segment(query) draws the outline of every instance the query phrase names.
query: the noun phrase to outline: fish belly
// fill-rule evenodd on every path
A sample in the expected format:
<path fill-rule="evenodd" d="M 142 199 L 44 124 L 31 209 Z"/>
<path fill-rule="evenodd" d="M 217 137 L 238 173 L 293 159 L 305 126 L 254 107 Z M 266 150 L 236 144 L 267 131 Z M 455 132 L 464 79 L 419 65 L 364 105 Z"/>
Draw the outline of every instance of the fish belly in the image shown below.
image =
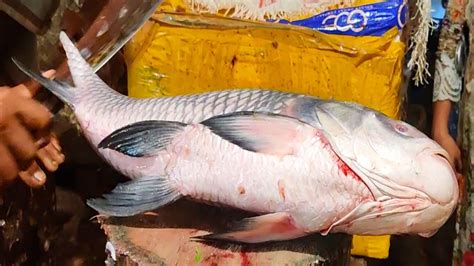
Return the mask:
<path fill-rule="evenodd" d="M 310 143 L 303 143 L 300 149 L 295 154 L 286 156 L 277 156 L 248 151 L 221 138 L 202 126 L 196 126 L 186 131 L 175 140 L 170 150 L 171 156 L 170 162 L 166 171 L 180 192 L 196 200 L 221 204 L 257 213 L 264 213 L 285 212 L 291 214 L 299 226 L 311 231 L 316 231 L 325 229 L 357 207 L 362 202 L 369 199 L 371 195 L 367 188 L 360 180 L 344 171 L 333 158 L 334 154 L 324 143 L 316 139 Z"/>

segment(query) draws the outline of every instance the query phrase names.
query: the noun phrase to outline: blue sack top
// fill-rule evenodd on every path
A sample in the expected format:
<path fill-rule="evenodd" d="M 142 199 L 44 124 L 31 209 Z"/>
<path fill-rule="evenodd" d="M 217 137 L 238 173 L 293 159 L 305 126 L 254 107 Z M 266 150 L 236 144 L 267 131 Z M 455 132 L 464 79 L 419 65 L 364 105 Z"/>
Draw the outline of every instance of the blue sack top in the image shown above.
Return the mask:
<path fill-rule="evenodd" d="M 280 23 L 306 27 L 326 33 L 335 34 L 357 36 L 380 36 L 392 28 L 396 26 L 400 29 L 405 25 L 408 12 L 408 8 L 404 0 L 388 0 L 388 1 L 354 7 L 337 9 L 324 12 L 309 18 L 294 21 L 282 20 L 276 21 Z"/>

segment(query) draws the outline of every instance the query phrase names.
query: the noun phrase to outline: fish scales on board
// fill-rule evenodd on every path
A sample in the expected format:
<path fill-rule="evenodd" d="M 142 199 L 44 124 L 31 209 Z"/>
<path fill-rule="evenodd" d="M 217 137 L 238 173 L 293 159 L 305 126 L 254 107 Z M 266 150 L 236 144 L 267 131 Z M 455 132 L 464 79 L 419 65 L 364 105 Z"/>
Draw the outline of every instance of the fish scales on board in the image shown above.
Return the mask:
<path fill-rule="evenodd" d="M 61 81 L 49 80 L 27 69 L 15 61 L 19 68 L 40 83 L 73 109 L 84 135 L 101 158 L 130 179 L 102 197 L 88 200 L 88 205 L 104 215 L 117 216 L 130 216 L 157 209 L 184 197 L 192 200 L 254 212 L 256 216 L 239 221 L 229 230 L 195 237 L 200 240 L 227 240 L 249 243 L 294 239 L 309 234 L 339 232 L 362 235 L 417 234 L 426 237 L 432 236 L 447 220 L 456 206 L 458 198 L 458 184 L 446 151 L 425 135 L 405 122 L 391 119 L 379 112 L 355 103 L 319 99 L 311 96 L 258 89 L 227 90 L 180 96 L 142 99 L 130 98 L 111 89 L 95 74 L 65 33 L 61 31 L 60 40 L 65 50 L 74 85 L 68 85 Z"/>

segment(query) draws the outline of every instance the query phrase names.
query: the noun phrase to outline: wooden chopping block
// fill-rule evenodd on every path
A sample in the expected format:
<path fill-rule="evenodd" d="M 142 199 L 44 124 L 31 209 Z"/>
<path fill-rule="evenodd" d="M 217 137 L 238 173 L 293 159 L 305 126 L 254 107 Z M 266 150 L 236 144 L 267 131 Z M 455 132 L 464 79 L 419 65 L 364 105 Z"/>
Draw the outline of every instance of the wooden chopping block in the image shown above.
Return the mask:
<path fill-rule="evenodd" d="M 149 213 L 131 217 L 97 217 L 112 247 L 112 252 L 117 259 L 115 265 L 326 265 L 349 265 L 350 257 L 351 236 L 343 234 L 331 234 L 324 236 L 317 234 L 289 241 L 257 244 L 243 244 L 215 242 L 201 242 L 190 240 L 192 237 L 222 230 L 235 221 L 253 215 L 236 210 L 210 206 L 185 200 L 181 200 L 154 213 Z"/>

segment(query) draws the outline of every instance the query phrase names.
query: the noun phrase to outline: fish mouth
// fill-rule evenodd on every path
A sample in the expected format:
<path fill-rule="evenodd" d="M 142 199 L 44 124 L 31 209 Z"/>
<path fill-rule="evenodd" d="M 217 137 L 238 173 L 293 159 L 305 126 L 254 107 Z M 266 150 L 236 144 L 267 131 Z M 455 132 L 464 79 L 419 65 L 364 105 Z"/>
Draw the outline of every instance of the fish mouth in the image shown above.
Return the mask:
<path fill-rule="evenodd" d="M 427 149 L 422 152 L 424 152 L 433 154 L 435 156 L 439 156 L 443 158 L 449 162 L 449 155 L 447 151 L 443 149 L 435 148 L 437 149 Z"/>
<path fill-rule="evenodd" d="M 391 199 L 423 199 L 433 204 L 444 205 L 448 205 L 457 200 L 456 196 L 458 185 L 454 170 L 451 166 L 448 153 L 442 149 L 426 149 L 417 156 L 416 172 L 418 176 L 414 176 L 411 180 L 407 179 L 396 182 L 386 176 L 362 167 L 355 161 L 350 160 L 348 164 L 366 185 L 376 201 L 382 202 Z M 412 180 L 419 177 L 422 177 L 415 182 Z"/>
<path fill-rule="evenodd" d="M 392 199 L 420 199 L 432 204 L 449 205 L 455 200 L 454 190 L 458 189 L 456 177 L 449 161 L 449 154 L 441 146 L 430 143 L 427 147 L 419 152 L 412 160 L 412 168 L 407 168 L 407 172 L 398 177 L 392 176 L 388 176 L 374 169 L 368 169 L 363 166 L 351 155 L 347 156 L 334 144 L 333 149 L 341 161 L 345 163 L 358 177 L 367 188 L 371 194 L 374 201 L 383 202 Z M 456 183 L 456 188 L 453 188 L 453 178 Z M 443 185 L 448 189 L 443 192 Z"/>
<path fill-rule="evenodd" d="M 443 205 L 449 205 L 453 202 L 457 201 L 459 191 L 458 182 L 454 168 L 449 159 L 449 154 L 443 149 L 435 148 L 437 149 L 431 149 L 419 155 L 419 158 L 417 166 L 417 170 L 421 172 L 424 178 L 424 187 L 423 191 L 429 196 L 433 203 Z"/>

